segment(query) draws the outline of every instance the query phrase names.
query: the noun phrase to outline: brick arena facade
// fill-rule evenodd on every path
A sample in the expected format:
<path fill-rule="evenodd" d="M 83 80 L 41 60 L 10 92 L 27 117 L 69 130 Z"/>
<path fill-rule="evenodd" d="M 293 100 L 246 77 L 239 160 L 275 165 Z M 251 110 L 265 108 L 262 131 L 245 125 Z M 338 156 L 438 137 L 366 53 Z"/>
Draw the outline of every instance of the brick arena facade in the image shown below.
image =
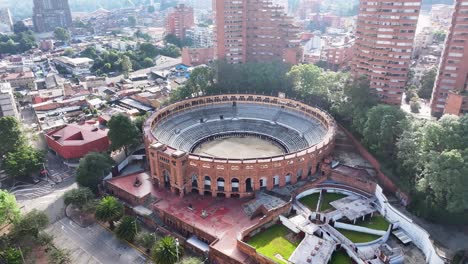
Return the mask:
<path fill-rule="evenodd" d="M 333 118 L 326 112 L 294 100 L 270 96 L 239 94 L 200 97 L 181 101 L 163 108 L 155 113 L 144 124 L 144 137 L 152 180 L 155 185 L 161 188 L 166 188 L 181 196 L 189 192 L 216 197 L 251 197 L 256 190 L 265 189 L 270 190 L 277 186 L 292 184 L 313 174 L 318 170 L 323 159 L 331 154 L 333 149 L 336 130 L 336 124 Z M 235 107 L 236 103 L 253 107 L 272 107 L 293 113 L 318 124 L 324 128 L 325 132 L 318 142 L 305 148 L 274 157 L 243 159 L 232 159 L 201 156 L 175 148 L 159 140 L 152 131 L 163 122 L 181 113 L 206 107 L 231 104 Z M 169 133 L 180 133 L 180 131 L 169 131 Z"/>

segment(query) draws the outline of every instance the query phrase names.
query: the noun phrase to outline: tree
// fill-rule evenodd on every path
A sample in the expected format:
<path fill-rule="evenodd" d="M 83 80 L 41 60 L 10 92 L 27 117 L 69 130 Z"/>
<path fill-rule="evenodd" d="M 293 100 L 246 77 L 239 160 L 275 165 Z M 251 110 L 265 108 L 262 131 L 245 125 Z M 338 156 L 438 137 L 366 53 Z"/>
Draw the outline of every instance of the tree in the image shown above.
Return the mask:
<path fill-rule="evenodd" d="M 438 42 L 443 42 L 445 40 L 446 36 L 446 32 L 442 31 L 443 30 L 439 30 L 435 32 L 434 31 L 433 37 L 434 35 L 434 40 Z"/>
<path fill-rule="evenodd" d="M 148 6 L 147 11 L 149 13 L 154 13 L 155 11 L 155 7 L 153 5 L 149 5 L 151 6 Z"/>
<path fill-rule="evenodd" d="M 160 50 L 160 54 L 164 56 L 173 57 L 171 58 L 176 58 L 180 57 L 181 53 L 181 49 L 176 46 L 171 44 L 166 44 L 166 46 Z"/>
<path fill-rule="evenodd" d="M 135 16 L 129 16 L 127 20 L 130 27 L 135 27 L 136 25 L 136 21 L 137 23 Z"/>
<path fill-rule="evenodd" d="M 148 118 L 150 114 L 149 113 L 149 112 L 143 115 L 137 116 L 133 122 L 135 126 L 142 135 L 143 131 L 143 127 L 144 123 Z"/>
<path fill-rule="evenodd" d="M 447 150 L 440 153 L 431 152 L 429 155 L 429 161 L 422 173 L 422 177 L 418 184 L 418 191 L 428 194 L 431 204 L 432 208 L 444 208 L 451 213 L 461 213 L 468 209 L 468 196 L 466 195 L 468 192 L 468 149 L 462 150 L 453 149 L 451 150 Z"/>
<path fill-rule="evenodd" d="M 115 162 L 109 155 L 93 152 L 88 154 L 80 160 L 76 175 L 76 180 L 79 186 L 83 187 L 87 187 L 95 193 L 99 192 L 98 191 L 98 186 L 102 181 L 106 174 L 108 174 Z"/>
<path fill-rule="evenodd" d="M 146 249 L 146 250 L 148 254 L 150 250 L 153 245 L 155 244 L 156 240 L 156 236 L 153 232 L 153 234 L 146 232 L 141 232 L 136 236 L 136 240 L 137 244 L 141 246 Z"/>
<path fill-rule="evenodd" d="M 127 74 L 132 71 L 132 63 L 129 57 L 125 55 L 123 55 L 121 59 L 121 68 L 125 75 L 129 75 Z"/>
<path fill-rule="evenodd" d="M 57 248 L 53 248 L 49 254 L 49 261 L 54 264 L 70 264 L 72 263 L 71 258 L 71 254 L 68 250 Z"/>
<path fill-rule="evenodd" d="M 25 25 L 23 21 L 17 21 L 13 26 L 13 30 L 15 34 L 20 34 L 18 33 L 24 32 L 29 30 L 27 26 Z"/>
<path fill-rule="evenodd" d="M 109 224 L 110 229 L 114 229 L 114 221 L 117 221 L 123 216 L 124 212 L 124 206 L 115 198 L 111 196 L 109 196 L 102 198 L 102 199 L 97 206 L 96 209 L 95 215 L 98 220 L 108 222 Z"/>
<path fill-rule="evenodd" d="M 69 56 L 69 57 L 74 55 L 74 50 L 71 48 L 66 48 L 64 51 L 63 55 L 65 56 Z"/>
<path fill-rule="evenodd" d="M 74 205 L 81 209 L 86 204 L 94 199 L 94 193 L 89 188 L 85 187 L 78 187 L 80 188 L 70 190 L 64 193 L 64 201 L 65 205 L 73 204 Z"/>
<path fill-rule="evenodd" d="M 403 131 L 403 127 L 406 117 L 404 112 L 398 108 L 387 105 L 377 105 L 369 110 L 367 114 L 367 119 L 362 130 L 361 130 L 365 145 L 371 150 L 382 157 L 390 157 L 394 151 L 395 143 Z"/>
<path fill-rule="evenodd" d="M 421 78 L 421 86 L 418 92 L 418 95 L 420 98 L 429 99 L 431 98 L 437 72 L 436 68 L 434 67 L 429 70 L 424 72 L 422 77 Z"/>
<path fill-rule="evenodd" d="M 138 224 L 136 220 L 136 218 L 129 216 L 124 216 L 117 227 L 115 233 L 118 238 L 123 240 L 130 241 L 130 242 L 134 240 L 139 230 Z"/>
<path fill-rule="evenodd" d="M 182 40 L 177 37 L 176 35 L 172 34 L 167 34 L 164 38 L 164 42 L 165 42 L 167 46 L 167 44 L 171 44 L 176 46 L 180 48 L 181 46 L 182 48 Z"/>
<path fill-rule="evenodd" d="M 16 149 L 21 146 L 25 144 L 25 138 L 20 125 L 16 118 L 10 116 L 0 117 L 0 157 Z"/>
<path fill-rule="evenodd" d="M 7 192 L 8 191 L 0 190 L 0 227 L 6 224 L 12 223 L 17 221 L 19 219 L 20 215 L 20 210 L 16 201 L 16 199 L 14 195 Z"/>
<path fill-rule="evenodd" d="M 57 27 L 54 31 L 54 37 L 58 40 L 65 42 L 68 42 L 70 39 L 70 34 L 68 30 L 64 28 L 60 27 Z"/>
<path fill-rule="evenodd" d="M 22 259 L 22 255 L 20 250 L 12 247 L 10 247 L 0 253 L 0 260 L 6 261 L 1 263 L 16 264 L 21 264 L 23 263 Z"/>
<path fill-rule="evenodd" d="M 139 49 L 143 54 L 144 57 L 154 58 L 155 57 L 158 55 L 158 49 L 153 44 L 149 43 L 142 43 L 141 45 L 140 43 Z"/>
<path fill-rule="evenodd" d="M 111 117 L 110 121 L 108 123 L 109 130 L 108 135 L 109 139 L 111 142 L 111 148 L 114 150 L 118 150 L 123 149 L 127 157 L 128 155 L 128 148 L 138 142 L 139 135 L 138 130 L 128 116 L 123 115 L 119 114 Z"/>
<path fill-rule="evenodd" d="M 14 224 L 12 232 L 13 236 L 19 239 L 27 239 L 32 236 L 32 237 L 37 238 L 41 230 L 43 230 L 48 224 L 48 217 L 44 213 L 34 209 L 22 216 L 18 222 Z"/>
<path fill-rule="evenodd" d="M 410 102 L 410 109 L 412 113 L 419 113 L 420 107 L 419 101 L 417 97 L 413 97 Z"/>
<path fill-rule="evenodd" d="M 161 239 L 153 246 L 152 253 L 152 259 L 155 263 L 162 264 L 174 264 L 178 261 L 177 257 L 183 255 L 182 248 L 182 247 L 177 248 L 176 242 L 174 238 L 169 236 L 166 236 Z"/>
<path fill-rule="evenodd" d="M 17 148 L 17 149 L 7 154 L 3 162 L 3 167 L 9 176 L 12 177 L 27 176 L 34 172 L 39 170 L 44 160 L 44 153 L 41 152 L 28 145 L 24 145 Z"/>
<path fill-rule="evenodd" d="M 302 97 L 308 94 L 319 95 L 323 95 L 327 92 L 323 89 L 322 82 L 322 78 L 321 78 L 323 70 L 316 65 L 308 64 L 304 64 L 302 65 L 294 65 L 291 69 L 286 75 L 292 80 L 294 87 L 299 93 Z"/>

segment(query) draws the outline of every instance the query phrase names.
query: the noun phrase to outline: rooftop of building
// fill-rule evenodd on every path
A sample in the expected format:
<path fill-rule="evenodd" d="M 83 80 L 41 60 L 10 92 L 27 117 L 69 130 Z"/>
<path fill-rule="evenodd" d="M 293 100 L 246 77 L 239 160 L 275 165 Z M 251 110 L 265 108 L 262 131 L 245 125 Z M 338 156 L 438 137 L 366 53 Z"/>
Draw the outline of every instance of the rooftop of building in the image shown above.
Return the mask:
<path fill-rule="evenodd" d="M 150 175 L 146 172 L 137 173 L 113 178 L 107 181 L 107 183 L 112 185 L 122 190 L 124 190 L 130 194 L 135 197 L 141 198 L 146 196 L 151 193 L 153 196 L 157 196 L 155 189 L 153 186 Z"/>
<path fill-rule="evenodd" d="M 91 120 L 81 124 L 69 124 L 64 127 L 49 132 L 45 135 L 58 143 L 63 146 L 77 146 L 82 145 L 93 142 L 102 138 L 107 137 L 108 129 L 100 127 L 97 121 Z"/>
<path fill-rule="evenodd" d="M 25 72 L 21 72 L 5 73 L 1 75 L 0 76 L 0 80 L 5 81 L 20 79 L 25 78 L 34 78 L 34 74 L 30 71 L 23 71 Z"/>
<path fill-rule="evenodd" d="M 93 60 L 85 57 L 79 58 L 71 58 L 66 56 L 62 56 L 54 59 L 63 63 L 68 64 L 75 66 L 81 64 L 91 63 L 94 62 Z"/>

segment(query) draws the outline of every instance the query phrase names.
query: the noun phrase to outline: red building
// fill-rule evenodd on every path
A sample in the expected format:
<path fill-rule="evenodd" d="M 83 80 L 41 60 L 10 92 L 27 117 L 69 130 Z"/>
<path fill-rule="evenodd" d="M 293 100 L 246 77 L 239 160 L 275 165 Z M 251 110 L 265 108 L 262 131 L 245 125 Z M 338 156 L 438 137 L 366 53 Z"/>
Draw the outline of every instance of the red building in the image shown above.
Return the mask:
<path fill-rule="evenodd" d="M 411 60 L 412 48 L 421 4 L 421 0 L 402 0 L 395 2 L 379 0 L 372 2 L 360 1 L 353 58 L 351 69 L 353 76 L 367 75 L 370 80 L 370 85 L 371 91 L 379 97 L 382 102 L 395 105 L 400 105 L 402 96 L 408 77 L 408 71 Z"/>
<path fill-rule="evenodd" d="M 468 0 L 456 0 L 450 29 L 446 39 L 445 46 L 442 56 L 431 100 L 431 109 L 432 115 L 439 117 L 444 114 L 452 114 L 459 115 L 468 113 L 468 65 L 467 61 L 468 57 Z"/>
<path fill-rule="evenodd" d="M 185 31 L 190 28 L 194 26 L 194 15 L 193 8 L 183 5 L 185 4 L 181 4 L 174 8 L 174 10 L 170 13 L 169 13 L 166 19 L 166 34 L 172 34 L 181 39 L 185 39 Z"/>
<path fill-rule="evenodd" d="M 207 64 L 212 61 L 214 60 L 213 48 L 212 47 L 204 48 L 193 48 L 185 47 L 183 48 L 182 49 L 182 63 L 186 65 L 195 66 L 203 64 Z"/>
<path fill-rule="evenodd" d="M 108 128 L 102 129 L 96 121 L 92 120 L 82 124 L 70 124 L 66 126 L 49 132 L 45 134 L 46 140 L 49 147 L 64 159 L 78 159 L 90 152 L 100 152 L 107 151 L 110 144 L 107 136 Z"/>
<path fill-rule="evenodd" d="M 241 0 L 239 1 L 213 1 L 213 6 L 215 21 L 215 58 L 221 60 L 225 59 L 229 63 L 262 62 L 281 59 L 286 62 L 293 64 L 299 63 L 302 58 L 302 50 L 299 39 L 299 28 L 293 24 L 293 18 L 286 15 L 282 7 L 272 5 L 270 0 Z"/>

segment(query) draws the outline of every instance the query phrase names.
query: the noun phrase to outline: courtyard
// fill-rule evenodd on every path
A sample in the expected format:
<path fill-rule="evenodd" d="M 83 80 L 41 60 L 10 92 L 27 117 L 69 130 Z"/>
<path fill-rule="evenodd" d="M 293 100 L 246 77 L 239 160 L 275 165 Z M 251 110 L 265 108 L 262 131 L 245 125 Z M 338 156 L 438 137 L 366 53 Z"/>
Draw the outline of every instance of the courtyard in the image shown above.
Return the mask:
<path fill-rule="evenodd" d="M 279 263 L 287 263 L 287 261 L 297 247 L 299 245 L 300 241 L 291 242 L 286 236 L 294 234 L 288 230 L 289 229 L 282 225 L 275 225 L 262 231 L 251 238 L 246 242 L 250 245 L 255 248 L 261 254 Z"/>

